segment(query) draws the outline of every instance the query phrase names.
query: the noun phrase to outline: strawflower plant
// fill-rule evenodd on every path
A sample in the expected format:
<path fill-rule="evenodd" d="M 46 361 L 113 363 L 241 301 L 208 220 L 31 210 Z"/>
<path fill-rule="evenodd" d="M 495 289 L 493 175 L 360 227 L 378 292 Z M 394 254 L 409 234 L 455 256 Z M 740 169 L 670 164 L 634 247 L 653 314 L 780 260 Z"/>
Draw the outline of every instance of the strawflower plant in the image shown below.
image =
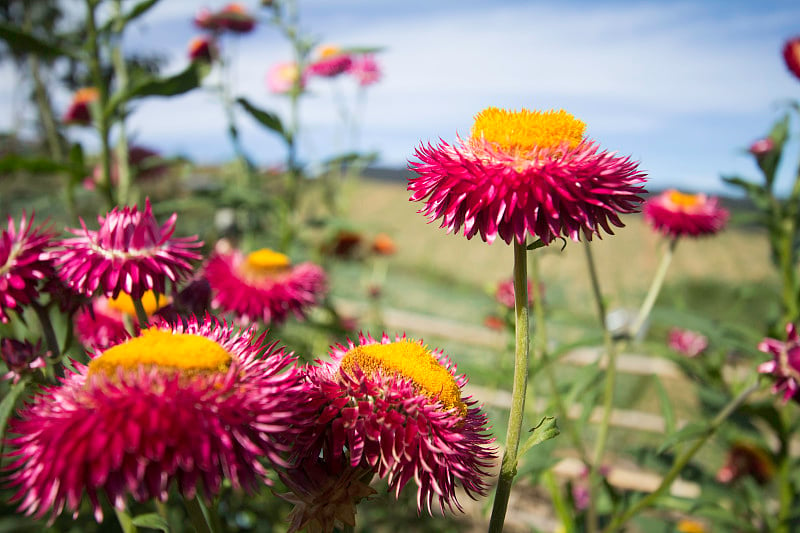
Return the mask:
<path fill-rule="evenodd" d="M 633 161 L 600 150 L 596 143 L 584 137 L 585 124 L 565 111 L 513 111 L 490 107 L 476 115 L 470 137 L 451 145 L 443 141 L 438 145 L 419 146 L 409 167 L 418 175 L 409 180 L 408 189 L 412 192 L 411 201 L 424 201 L 422 212 L 432 221 L 441 219 L 441 226 L 451 232 L 462 231 L 467 240 L 479 234 L 482 240 L 491 244 L 497 237 L 514 247 L 514 280 L 516 341 L 512 399 L 505 447 L 489 528 L 493 532 L 502 531 L 513 481 L 517 468 L 517 456 L 523 419 L 528 373 L 529 328 L 527 259 L 528 233 L 538 239 L 530 248 L 546 246 L 556 238 L 587 239 L 602 232 L 613 233 L 610 225 L 623 226 L 618 214 L 635 212 L 642 201 L 644 175 Z M 542 306 L 537 304 L 537 360 L 543 361 L 546 347 Z M 538 290 L 538 276 L 533 276 L 532 285 Z M 541 303 L 541 296 L 532 299 Z"/>

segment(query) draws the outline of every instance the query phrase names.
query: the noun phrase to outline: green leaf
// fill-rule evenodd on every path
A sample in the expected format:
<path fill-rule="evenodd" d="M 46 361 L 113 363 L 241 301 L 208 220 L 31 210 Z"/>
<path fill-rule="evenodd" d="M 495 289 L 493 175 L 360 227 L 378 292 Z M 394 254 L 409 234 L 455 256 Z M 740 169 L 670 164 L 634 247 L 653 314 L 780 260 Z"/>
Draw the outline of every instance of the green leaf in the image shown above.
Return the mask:
<path fill-rule="evenodd" d="M 665 422 L 665 434 L 672 434 L 675 430 L 675 418 L 671 403 L 664 387 L 661 381 L 657 375 L 652 375 L 656 385 L 656 389 L 660 400 L 662 416 Z"/>
<path fill-rule="evenodd" d="M 660 454 L 667 450 L 676 444 L 701 437 L 708 433 L 709 429 L 708 424 L 697 422 L 693 422 L 688 424 L 681 429 L 665 437 L 665 438 L 656 452 Z"/>
<path fill-rule="evenodd" d="M 782 154 L 784 146 L 788 138 L 790 114 L 786 113 L 781 120 L 777 120 L 768 136 L 774 143 L 774 149 L 757 161 L 764 175 L 767 188 L 771 190 Z"/>
<path fill-rule="evenodd" d="M 83 149 L 81 143 L 75 143 L 70 147 L 69 158 L 71 168 L 70 173 L 70 186 L 74 186 L 80 183 L 84 179 L 86 175 L 85 158 Z"/>
<path fill-rule="evenodd" d="M 3 442 L 4 437 L 8 420 L 20 396 L 24 393 L 30 378 L 28 376 L 24 376 L 16 383 L 11 385 L 10 389 L 0 404 L 0 442 Z"/>
<path fill-rule="evenodd" d="M 528 452 L 533 447 L 546 441 L 554 438 L 560 434 L 560 430 L 557 426 L 557 420 L 551 416 L 546 416 L 533 428 L 528 432 L 532 433 L 525 442 L 520 449 L 519 455 L 521 456 Z"/>
<path fill-rule="evenodd" d="M 112 24 L 116 27 L 114 29 L 116 33 L 121 33 L 125 26 L 132 21 L 140 17 L 157 4 L 159 0 L 143 0 L 136 4 L 130 11 L 126 13 L 120 18 L 114 19 L 107 24 Z"/>
<path fill-rule="evenodd" d="M 753 183 L 736 176 L 723 176 L 722 178 L 724 182 L 739 188 L 743 190 L 754 203 L 759 210 L 764 211 L 769 211 L 771 207 L 769 190 L 766 187 Z"/>
<path fill-rule="evenodd" d="M 545 247 L 546 245 L 541 239 L 537 239 L 537 240 L 531 243 L 527 246 L 527 250 L 533 250 Z"/>
<path fill-rule="evenodd" d="M 37 174 L 59 172 L 72 169 L 69 165 L 65 165 L 54 161 L 48 158 L 36 157 L 24 157 L 17 154 L 10 154 L 0 159 L 0 173 L 5 173 L 19 171 L 23 171 Z"/>
<path fill-rule="evenodd" d="M 25 52 L 37 55 L 42 58 L 51 59 L 59 57 L 72 55 L 57 45 L 53 43 L 48 42 L 25 31 L 16 26 L 5 23 L 0 23 L 0 39 L 4 40 L 10 49 L 17 52 Z"/>
<path fill-rule="evenodd" d="M 258 122 L 267 128 L 279 134 L 286 139 L 290 138 L 285 130 L 280 119 L 276 114 L 266 111 L 255 106 L 246 99 L 240 97 L 235 101 L 240 105 Z"/>
<path fill-rule="evenodd" d="M 204 66 L 196 62 L 190 64 L 186 69 L 172 76 L 162 78 L 146 75 L 131 83 L 128 88 L 118 91 L 110 98 L 105 111 L 107 117 L 113 115 L 121 104 L 139 98 L 154 96 L 162 96 L 169 97 L 186 93 L 200 86 L 203 76 Z"/>
<path fill-rule="evenodd" d="M 164 532 L 169 533 L 169 525 L 166 519 L 156 513 L 149 513 L 147 514 L 139 515 L 132 518 L 132 523 L 134 526 L 159 530 Z"/>

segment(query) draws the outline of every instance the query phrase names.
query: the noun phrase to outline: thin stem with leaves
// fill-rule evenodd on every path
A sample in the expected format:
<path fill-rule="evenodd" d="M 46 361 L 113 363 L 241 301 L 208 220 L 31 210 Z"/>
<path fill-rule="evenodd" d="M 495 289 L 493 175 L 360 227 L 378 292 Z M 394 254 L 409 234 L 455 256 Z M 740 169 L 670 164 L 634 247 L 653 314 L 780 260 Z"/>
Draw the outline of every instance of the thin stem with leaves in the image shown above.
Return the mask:
<path fill-rule="evenodd" d="M 517 457 L 525 405 L 528 371 L 529 341 L 529 318 L 527 280 L 527 249 L 526 242 L 519 243 L 515 240 L 513 245 L 514 255 L 515 331 L 515 358 L 512 397 L 505 448 L 488 531 L 492 533 L 502 532 L 513 480 L 517 471 Z"/>

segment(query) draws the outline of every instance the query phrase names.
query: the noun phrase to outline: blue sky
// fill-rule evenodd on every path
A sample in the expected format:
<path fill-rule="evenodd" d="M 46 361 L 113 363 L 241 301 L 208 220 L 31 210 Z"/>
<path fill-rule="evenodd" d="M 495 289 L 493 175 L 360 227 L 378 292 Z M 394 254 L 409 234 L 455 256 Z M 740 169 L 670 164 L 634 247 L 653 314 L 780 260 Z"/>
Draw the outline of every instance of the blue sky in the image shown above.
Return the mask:
<path fill-rule="evenodd" d="M 473 115 L 488 105 L 511 108 L 563 108 L 587 122 L 587 133 L 605 148 L 635 157 L 649 174 L 653 189 L 671 186 L 716 192 L 733 192 L 721 184 L 720 174 L 757 175 L 753 162 L 740 151 L 767 131 L 780 112 L 780 102 L 800 98 L 800 83 L 787 72 L 779 50 L 786 39 L 800 33 L 800 5 L 793 1 L 617 2 L 430 1 L 300 0 L 304 30 L 322 42 L 347 46 L 372 45 L 386 48 L 378 57 L 384 72 L 383 81 L 367 90 L 359 147 L 379 151 L 381 165 L 404 166 L 420 142 L 454 139 L 457 133 L 468 134 Z M 139 105 L 131 116 L 130 126 L 137 141 L 171 154 L 183 153 L 200 162 L 215 162 L 231 157 L 222 110 L 211 91 L 197 91 L 178 99 L 151 99 Z M 233 76 L 236 93 L 286 117 L 286 100 L 266 92 L 263 78 L 270 65 L 290 58 L 290 48 L 266 22 L 250 35 L 222 43 L 234 61 Z M 340 123 L 337 101 L 355 102 L 356 86 L 349 80 L 314 80 L 302 105 L 302 156 L 310 163 L 351 146 Z M 219 8 L 225 3 L 205 0 L 168 0 L 163 1 L 127 34 L 125 48 L 160 52 L 168 58 L 167 71 L 184 68 L 186 43 L 197 32 L 190 20 L 199 7 Z M 283 157 L 281 144 L 242 115 L 239 120 L 247 150 L 261 163 L 279 162 Z M 0 70 L 0 93 L 11 94 L 1 101 L 13 103 L 13 73 Z M 243 2 L 257 12 L 257 2 Z M 67 95 L 60 96 L 60 105 L 66 105 Z"/>

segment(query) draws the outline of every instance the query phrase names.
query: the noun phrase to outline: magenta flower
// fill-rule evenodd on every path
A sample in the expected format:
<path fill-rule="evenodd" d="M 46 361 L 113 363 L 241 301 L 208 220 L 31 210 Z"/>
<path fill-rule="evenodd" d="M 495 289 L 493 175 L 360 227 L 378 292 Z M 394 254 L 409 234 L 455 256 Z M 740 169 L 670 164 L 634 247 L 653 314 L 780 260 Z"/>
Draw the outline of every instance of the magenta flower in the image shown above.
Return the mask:
<path fill-rule="evenodd" d="M 331 45 L 324 45 L 317 52 L 318 58 L 306 67 L 306 72 L 312 75 L 329 78 L 337 76 L 348 71 L 351 67 L 353 61 L 351 55 L 342 51 L 339 47 Z"/>
<path fill-rule="evenodd" d="M 57 254 L 57 261 L 60 266 L 59 276 L 66 284 L 77 292 L 90 296 L 96 291 L 108 297 L 117 297 L 122 291 L 134 298 L 140 298 L 148 289 L 162 294 L 166 293 L 166 279 L 176 282 L 192 271 L 191 261 L 199 260 L 201 256 L 190 249 L 199 247 L 203 244 L 194 237 L 172 238 L 178 214 L 174 214 L 160 227 L 154 217 L 148 198 L 143 212 L 135 207 L 116 207 L 104 217 L 98 216 L 99 230 L 89 230 L 81 218 L 82 229 L 70 229 L 77 237 L 65 239 L 59 242 L 64 249 Z"/>
<path fill-rule="evenodd" d="M 21 341 L 9 338 L 2 338 L 0 341 L 0 356 L 8 368 L 8 372 L 0 378 L 4 380 L 12 379 L 15 384 L 21 379 L 23 375 L 28 374 L 35 370 L 46 366 L 46 362 L 44 358 L 50 354 L 41 349 L 41 341 L 37 342 L 35 345 L 28 341 Z"/>
<path fill-rule="evenodd" d="M 695 357 L 708 348 L 708 339 L 703 335 L 694 331 L 677 328 L 673 328 L 669 331 L 668 338 L 668 346 L 673 350 L 688 357 Z"/>
<path fill-rule="evenodd" d="M 99 497 L 102 491 L 116 508 L 124 509 L 128 495 L 141 502 L 153 499 L 165 501 L 172 485 L 189 500 L 199 490 L 208 500 L 218 493 L 225 478 L 237 489 L 255 490 L 268 481 L 262 459 L 287 467 L 282 455 L 290 451 L 288 445 L 307 419 L 301 374 L 293 359 L 274 343 L 264 347 L 264 335 L 254 339 L 255 328 L 240 332 L 208 316 L 201 322 L 192 319 L 187 326 L 170 327 L 163 323 L 145 330 L 140 335 L 96 354 L 88 366 L 73 361 L 76 370 L 61 379 L 61 386 L 45 387 L 9 426 L 12 463 L 8 464 L 10 486 L 17 489 L 10 501 L 19 503 L 19 511 L 40 518 L 49 513 L 54 517 L 66 508 L 78 514 L 84 491 L 89 497 L 97 520 L 103 520 Z"/>
<path fill-rule="evenodd" d="M 247 10 L 242 4 L 234 2 L 228 4 L 219 11 L 215 16 L 217 22 L 222 29 L 238 34 L 250 33 L 255 27 L 256 20 Z"/>
<path fill-rule="evenodd" d="M 287 256 L 268 249 L 261 249 L 246 256 L 237 250 L 226 253 L 215 253 L 206 264 L 204 274 L 212 289 L 212 306 L 234 314 L 240 322 L 260 320 L 268 324 L 282 324 L 291 312 L 297 319 L 303 319 L 307 310 L 320 303 L 326 290 L 326 275 L 320 267 L 309 262 L 293 266 Z"/>
<path fill-rule="evenodd" d="M 796 77 L 800 80 L 800 35 L 786 41 L 783 50 L 783 55 L 787 69 Z"/>
<path fill-rule="evenodd" d="M 758 372 L 772 374 L 775 379 L 773 393 L 783 392 L 783 399 L 784 403 L 796 395 L 800 382 L 800 340 L 795 324 L 789 323 L 786 327 L 787 341 L 783 342 L 772 338 L 766 338 L 757 346 L 761 352 L 772 354 L 773 360 L 761 364 L 758 368 Z"/>
<path fill-rule="evenodd" d="M 496 459 L 494 440 L 487 432 L 487 417 L 470 397 L 462 397 L 462 389 L 468 379 L 462 375 L 456 375 L 454 366 L 440 350 L 431 351 L 421 343 L 398 336 L 394 342 L 384 335 L 380 342 L 362 335 L 357 346 L 352 342 L 332 347 L 329 361 L 320 361 L 306 369 L 311 403 L 317 405 L 316 428 L 299 440 L 312 442 L 302 457 L 321 457 L 335 465 L 340 461 L 349 462 L 349 466 L 370 469 L 388 481 L 390 491 L 398 494 L 412 478 L 417 485 L 417 504 L 420 511 L 424 506 L 430 513 L 433 500 L 437 498 L 440 508 L 461 509 L 454 488 L 458 481 L 469 496 L 483 495 L 488 487 L 486 471 Z"/>
<path fill-rule="evenodd" d="M 775 147 L 775 143 L 773 139 L 769 137 L 759 139 L 753 142 L 747 150 L 758 159 L 761 159 L 773 151 Z"/>
<path fill-rule="evenodd" d="M 410 168 L 419 175 L 409 180 L 408 190 L 413 192 L 410 201 L 424 201 L 424 208 L 420 210 L 432 222 L 438 218 L 449 233 L 461 231 L 468 240 L 479 234 L 484 242 L 492 243 L 498 235 L 507 243 L 524 241 L 528 232 L 547 244 L 561 235 L 579 241 L 582 233 L 588 239 L 604 230 L 613 234 L 609 224 L 623 226 L 617 214 L 637 212 L 645 176 L 631 160 L 600 151 L 596 144 L 583 136 L 585 124 L 564 111 L 532 112 L 525 109 L 518 112 L 490 107 L 476 115 L 470 138 L 451 145 L 443 141 L 437 146 L 422 144 L 415 152 L 418 162 L 410 162 Z"/>
<path fill-rule="evenodd" d="M 62 117 L 62 122 L 66 124 L 70 124 L 87 126 L 91 124 L 92 119 L 90 106 L 99 99 L 99 91 L 93 87 L 85 87 L 77 90 L 73 96 L 72 102 Z"/>
<path fill-rule="evenodd" d="M 0 323 L 7 323 L 9 319 L 8 311 L 21 311 L 22 307 L 36 300 L 39 293 L 39 282 L 47 280 L 56 274 L 50 254 L 47 250 L 52 244 L 55 234 L 52 230 L 41 225 L 37 227 L 33 227 L 34 215 L 28 218 L 24 212 L 17 228 L 13 220 L 9 215 L 7 228 L 0 233 Z"/>
<path fill-rule="evenodd" d="M 349 68 L 348 72 L 356 78 L 360 86 L 365 87 L 378 82 L 381 77 L 381 70 L 373 55 L 369 54 L 363 54 L 353 59 Z"/>
<path fill-rule="evenodd" d="M 194 37 L 189 44 L 188 51 L 189 61 L 198 61 L 211 64 L 218 55 L 218 51 L 217 46 L 213 38 L 208 36 Z"/>
<path fill-rule="evenodd" d="M 292 61 L 282 62 L 273 65 L 267 73 L 266 82 L 269 91 L 276 94 L 285 94 L 290 93 L 297 88 L 301 91 L 305 88 L 306 80 L 305 73 L 301 73 L 296 62 Z"/>
<path fill-rule="evenodd" d="M 717 198 L 709 197 L 704 194 L 689 194 L 680 192 L 676 190 L 667 190 L 661 194 L 648 199 L 643 208 L 644 217 L 654 229 L 671 238 L 687 237 L 695 237 L 716 234 L 724 228 L 730 215 L 727 210 L 719 206 Z"/>

